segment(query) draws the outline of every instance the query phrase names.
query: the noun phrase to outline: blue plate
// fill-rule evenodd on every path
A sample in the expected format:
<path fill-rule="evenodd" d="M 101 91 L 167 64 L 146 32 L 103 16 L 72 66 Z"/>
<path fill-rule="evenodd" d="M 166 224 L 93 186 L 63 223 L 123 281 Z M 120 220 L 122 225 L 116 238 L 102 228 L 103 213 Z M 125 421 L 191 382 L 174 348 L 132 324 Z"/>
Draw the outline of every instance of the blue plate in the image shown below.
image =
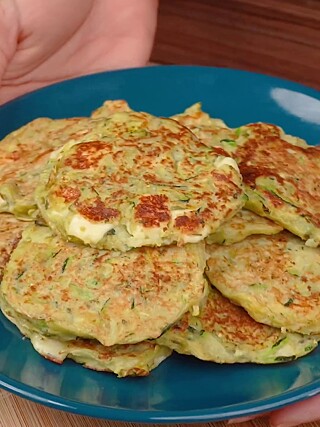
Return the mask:
<path fill-rule="evenodd" d="M 89 371 L 70 361 L 58 366 L 40 357 L 10 322 L 0 315 L 0 386 L 16 394 L 59 409 L 102 418 L 136 422 L 173 423 L 213 421 L 273 410 L 316 394 L 320 391 L 320 349 L 293 363 L 275 366 L 235 365 L 220 365 L 202 362 L 194 358 L 175 355 L 164 362 L 146 378 L 134 378 L 118 379 L 113 375 Z M 58 118 L 80 115 L 88 115 L 106 99 L 126 99 L 133 109 L 143 110 L 159 115 L 171 115 L 181 111 L 193 103 L 201 101 L 204 109 L 212 115 L 223 119 L 231 126 L 257 121 L 271 122 L 282 126 L 287 132 L 303 138 L 315 145 L 320 139 L 320 96 L 318 92 L 291 82 L 256 74 L 234 70 L 199 67 L 156 67 L 98 74 L 72 80 L 43 89 L 13 101 L 0 108 L 0 137 L 39 116 Z"/>

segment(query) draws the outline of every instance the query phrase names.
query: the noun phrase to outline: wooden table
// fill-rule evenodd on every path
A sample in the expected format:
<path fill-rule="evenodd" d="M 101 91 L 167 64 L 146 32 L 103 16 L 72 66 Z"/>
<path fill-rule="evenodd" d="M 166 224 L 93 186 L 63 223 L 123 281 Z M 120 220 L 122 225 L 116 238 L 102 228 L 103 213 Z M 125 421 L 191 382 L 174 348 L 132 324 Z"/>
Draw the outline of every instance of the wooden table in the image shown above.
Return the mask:
<path fill-rule="evenodd" d="M 138 424 L 106 421 L 67 413 L 42 406 L 20 398 L 4 391 L 0 390 L 0 427 L 87 427 L 122 427 L 133 426 L 137 427 Z M 261 421 L 256 421 L 251 423 L 249 422 L 241 424 L 245 427 L 255 425 L 260 427 L 265 426 L 265 422 Z M 223 422 L 211 423 L 205 424 L 209 427 L 223 427 L 227 424 Z M 149 426 L 156 426 L 154 424 Z M 182 426 L 181 424 L 176 427 Z"/>
<path fill-rule="evenodd" d="M 196 64 L 237 68 L 261 72 L 294 80 L 320 89 L 320 0 L 160 0 L 159 19 L 156 41 L 152 57 L 153 62 L 168 64 Z"/>
<path fill-rule="evenodd" d="M 68 413 L 49 408 L 18 397 L 4 391 L 0 390 L 0 427 L 145 427 L 147 424 L 139 424 L 107 421 Z M 234 425 L 236 426 L 251 427 L 268 427 L 268 422 L 262 418 L 256 420 Z M 202 426 L 209 427 L 227 427 L 227 422 L 215 422 L 217 423 L 193 424 L 190 426 L 198 427 Z M 301 424 L 301 427 L 320 427 L 320 423 L 315 423 Z M 177 424 L 175 427 L 189 427 L 191 424 Z M 150 427 L 161 426 L 158 424 L 149 424 Z M 173 425 L 165 425 L 170 426 L 174 427 Z"/>
<path fill-rule="evenodd" d="M 288 78 L 320 88 L 320 0 L 160 0 L 159 22 L 154 51 L 152 57 L 152 62 L 171 64 L 198 64 L 223 66 L 247 69 Z M 0 427 L 101 427 L 134 426 L 134 424 L 105 421 L 58 411 L 36 404 L 0 390 Z M 243 427 L 264 427 L 268 425 L 265 419 L 242 423 Z M 205 424 L 209 427 L 225 427 L 227 422 Z M 320 422 L 302 425 L 306 427 L 320 427 Z"/>

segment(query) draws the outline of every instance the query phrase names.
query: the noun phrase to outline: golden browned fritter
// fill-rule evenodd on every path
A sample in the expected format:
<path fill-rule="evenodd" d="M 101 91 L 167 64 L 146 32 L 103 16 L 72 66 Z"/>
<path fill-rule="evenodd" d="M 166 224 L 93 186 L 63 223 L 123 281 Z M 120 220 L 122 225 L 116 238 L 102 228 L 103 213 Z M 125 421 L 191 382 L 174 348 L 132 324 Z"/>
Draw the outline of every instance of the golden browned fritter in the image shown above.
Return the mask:
<path fill-rule="evenodd" d="M 39 179 L 39 175 L 51 154 L 55 150 L 71 139 L 76 138 L 78 139 L 90 130 L 89 119 L 81 118 L 54 120 L 47 118 L 39 118 L 27 124 L 21 128 L 7 135 L 0 143 L 0 212 L 10 212 L 20 219 L 31 220 L 35 218 L 37 214 L 37 208 L 34 198 L 34 192 Z"/>
<path fill-rule="evenodd" d="M 196 317 L 189 313 L 183 316 L 181 320 L 162 335 L 157 341 L 162 344 L 171 348 L 179 353 L 192 355 L 200 359 L 220 363 L 244 363 L 248 362 L 264 364 L 278 363 L 293 360 L 306 354 L 316 348 L 317 342 L 315 338 L 294 333 L 288 333 L 279 329 L 259 323 L 249 316 L 244 309 L 232 303 L 217 290 L 212 287 L 205 305 L 201 308 L 200 315 Z"/>
<path fill-rule="evenodd" d="M 237 162 L 245 185 L 245 189 L 248 199 L 246 207 L 260 215 L 267 217 L 278 223 L 288 230 L 306 240 L 309 246 L 318 246 L 320 239 L 320 148 L 309 146 L 302 140 L 285 134 L 281 128 L 270 124 L 262 123 L 254 123 L 237 129 L 233 137 L 233 144 L 224 145 L 224 147 Z"/>
<path fill-rule="evenodd" d="M 206 244 L 213 244 L 213 243 L 229 245 L 240 241 L 251 235 L 260 234 L 264 234 L 269 235 L 276 234 L 283 230 L 283 227 L 264 217 L 262 217 L 246 209 L 242 209 L 237 214 L 224 224 L 213 234 L 208 236 L 206 240 Z"/>
<path fill-rule="evenodd" d="M 291 331 L 307 334 L 320 334 L 320 249 L 306 246 L 304 241 L 288 232 L 282 232 L 271 236 L 251 236 L 240 242 L 229 246 L 213 245 L 207 245 L 207 250 L 209 258 L 207 262 L 207 275 L 212 284 L 220 290 L 224 295 L 243 307 L 256 321 Z"/>
<path fill-rule="evenodd" d="M 21 325 L 25 325 L 32 332 L 69 339 L 79 337 L 99 340 L 103 345 L 128 344 L 156 338 L 170 325 L 176 321 L 187 311 L 198 312 L 200 304 L 207 292 L 207 286 L 203 274 L 206 260 L 204 243 L 152 248 L 145 247 L 123 253 L 100 250 L 65 242 L 47 227 L 30 225 L 24 232 L 22 238 L 12 254 L 3 277 L 0 292 L 3 303 L 11 307 L 15 312 L 14 318 Z"/>
<path fill-rule="evenodd" d="M 36 197 L 42 216 L 49 226 L 68 240 L 77 241 L 97 248 L 127 250 L 134 247 L 167 245 L 175 242 L 179 244 L 199 242 L 217 229 L 219 225 L 240 209 L 244 203 L 242 180 L 234 160 L 224 156 L 226 152 L 219 147 L 207 148 L 187 129 L 171 119 L 157 118 L 145 113 L 115 113 L 105 120 L 103 140 L 91 139 L 89 134 L 87 142 L 72 142 L 66 145 L 52 157 L 41 178 Z"/>
<path fill-rule="evenodd" d="M 4 269 L 6 265 L 10 258 L 11 253 L 18 243 L 21 237 L 22 232 L 27 225 L 26 223 L 19 221 L 9 214 L 2 213 L 0 216 L 0 284 L 2 279 Z"/>

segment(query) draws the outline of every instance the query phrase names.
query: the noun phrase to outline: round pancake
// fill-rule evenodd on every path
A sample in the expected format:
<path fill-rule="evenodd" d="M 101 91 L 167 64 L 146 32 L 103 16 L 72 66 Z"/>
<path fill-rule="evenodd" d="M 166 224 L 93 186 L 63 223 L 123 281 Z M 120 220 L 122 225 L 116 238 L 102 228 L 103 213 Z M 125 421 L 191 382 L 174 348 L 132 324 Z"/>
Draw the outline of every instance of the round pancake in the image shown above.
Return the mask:
<path fill-rule="evenodd" d="M 278 223 L 288 230 L 306 240 L 308 245 L 318 246 L 320 239 L 320 220 L 319 216 L 320 206 L 320 148 L 308 146 L 303 140 L 285 134 L 281 128 L 270 124 L 260 123 L 255 123 L 240 128 L 235 131 L 233 146 L 224 147 L 237 162 L 242 175 L 248 200 L 246 204 L 247 208 Z"/>
<path fill-rule="evenodd" d="M 256 321 L 280 328 L 304 334 L 320 334 L 320 249 L 307 247 L 302 240 L 287 232 L 282 232 L 272 236 L 251 236 L 241 242 L 229 246 L 213 245 L 208 245 L 206 249 L 208 254 L 207 269 L 206 273 L 212 284 L 216 287 L 227 297 L 244 308 Z"/>
<path fill-rule="evenodd" d="M 317 346 L 317 342 L 313 337 L 301 335 L 296 333 L 287 333 L 275 328 L 259 323 L 252 319 L 244 309 L 232 303 L 213 287 L 205 304 L 202 308 L 198 317 L 187 314 L 183 316 L 181 320 L 162 335 L 156 342 L 171 348 L 179 353 L 192 355 L 200 359 L 220 363 L 244 363 L 249 362 L 263 364 L 277 363 L 290 361 L 309 353 Z"/>
<path fill-rule="evenodd" d="M 62 364 L 65 359 L 69 358 L 77 362 L 90 369 L 100 371 L 115 372 L 119 377 L 130 376 L 146 376 L 173 352 L 171 350 L 152 341 L 145 341 L 136 344 L 116 345 L 109 347 L 104 346 L 95 340 L 85 339 L 80 338 L 71 340 L 65 340 L 64 338 L 47 336 L 42 335 L 40 331 L 36 331 L 33 324 L 29 322 L 27 318 L 23 318 L 14 311 L 6 302 L 3 298 L 0 298 L 0 306 L 3 313 L 11 322 L 17 326 L 21 333 L 30 339 L 31 343 L 36 351 L 47 359 L 59 364 Z"/>
<path fill-rule="evenodd" d="M 250 235 L 261 234 L 269 235 L 276 234 L 283 230 L 284 228 L 268 219 L 255 214 L 255 213 L 245 209 L 242 209 L 233 217 L 219 228 L 215 233 L 208 236 L 206 240 L 206 244 L 222 244 L 229 245 L 243 240 Z"/>
<path fill-rule="evenodd" d="M 111 347 L 107 347 L 102 345 L 96 341 L 80 339 L 65 342 L 38 335 L 31 336 L 31 342 L 36 351 L 46 358 L 55 362 L 62 363 L 66 358 L 71 359 L 87 368 L 99 371 L 114 372 L 118 377 L 135 376 L 146 376 L 162 362 L 171 355 L 172 350 L 164 346 L 159 345 L 154 342 L 144 341 L 142 343 L 123 345 L 116 345 Z"/>
<path fill-rule="evenodd" d="M 106 346 L 117 344 L 129 344 L 158 337 L 167 327 L 175 322 L 188 310 L 198 313 L 200 303 L 206 295 L 207 287 L 203 274 L 206 260 L 204 244 L 189 244 L 182 247 L 172 246 L 160 248 L 142 248 L 124 253 L 104 251 L 65 242 L 47 227 L 30 225 L 24 232 L 22 238 L 12 254 L 4 275 L 0 290 L 4 301 L 15 311 L 21 325 L 24 318 L 33 324 L 34 332 L 66 339 L 73 339 L 77 337 L 96 339 Z"/>
<path fill-rule="evenodd" d="M 103 141 L 95 139 L 80 143 L 74 142 L 67 144 L 52 157 L 41 178 L 36 194 L 36 199 L 42 215 L 47 224 L 65 239 L 80 242 L 93 247 L 125 251 L 135 247 L 167 245 L 173 243 L 183 244 L 201 241 L 243 206 L 244 198 L 241 176 L 234 160 L 224 156 L 225 151 L 218 147 L 208 148 L 203 144 L 187 129 L 171 119 L 157 118 L 146 113 L 124 112 L 115 114 L 105 120 Z"/>
<path fill-rule="evenodd" d="M 38 209 L 34 197 L 34 192 L 39 180 L 39 176 L 53 151 L 61 147 L 68 141 L 78 141 L 87 140 L 87 133 L 92 138 L 103 138 L 105 119 L 93 119 L 85 118 L 75 118 L 54 120 L 46 118 L 36 119 L 5 137 L 0 144 L 0 212 L 10 212 L 20 219 L 25 220 L 33 220 L 38 217 Z"/>
<path fill-rule="evenodd" d="M 91 117 L 94 118 L 99 118 L 108 117 L 113 114 L 117 112 L 128 112 L 133 111 L 125 100 L 106 100 L 101 107 L 100 107 L 92 112 Z"/>
<path fill-rule="evenodd" d="M 221 141 L 225 142 L 229 140 L 230 134 L 232 134 L 233 130 L 228 128 L 226 124 L 220 119 L 210 117 L 206 112 L 202 111 L 201 103 L 197 103 L 187 108 L 183 113 L 172 116 L 172 118 L 184 126 L 188 127 L 203 143 L 210 147 L 217 146 L 221 146 Z"/>
<path fill-rule="evenodd" d="M 40 118 L 31 122 L 6 136 L 0 143 L 0 212 L 8 212 L 12 213 L 17 217 L 24 220 L 33 220 L 36 216 L 37 207 L 34 198 L 34 191 L 39 179 L 39 175 L 47 161 L 52 151 L 60 147 L 72 138 L 78 139 L 85 134 L 90 126 L 90 120 L 85 118 L 78 118 L 55 120 L 47 118 Z"/>
<path fill-rule="evenodd" d="M 202 104 L 199 102 L 190 106 L 183 112 L 170 117 L 189 129 L 205 144 L 211 147 L 211 146 L 220 145 L 220 140 L 229 136 L 228 131 L 232 132 L 221 119 L 211 118 L 206 112 L 202 111 Z M 133 111 L 126 101 L 122 100 L 106 100 L 104 104 L 92 113 L 91 117 L 98 118 L 107 117 L 116 112 L 128 112 Z"/>
<path fill-rule="evenodd" d="M 14 218 L 12 215 L 3 213 L 0 216 L 0 284 L 2 279 L 4 269 L 6 265 L 9 260 L 11 253 L 16 246 L 21 237 L 22 231 L 26 228 L 27 224 Z"/>

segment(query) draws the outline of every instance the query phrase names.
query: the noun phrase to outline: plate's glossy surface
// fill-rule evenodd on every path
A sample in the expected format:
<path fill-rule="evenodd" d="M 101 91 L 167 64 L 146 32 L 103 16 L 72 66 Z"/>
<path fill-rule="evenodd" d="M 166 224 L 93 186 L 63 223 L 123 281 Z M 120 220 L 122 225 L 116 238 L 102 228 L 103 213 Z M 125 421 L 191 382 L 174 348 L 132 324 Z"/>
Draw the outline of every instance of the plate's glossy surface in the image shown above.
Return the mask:
<path fill-rule="evenodd" d="M 98 417 L 118 420 L 167 423 L 218 420 L 271 410 L 320 392 L 320 349 L 302 359 L 285 365 L 269 366 L 238 365 L 224 366 L 202 362 L 193 358 L 175 355 L 167 360 L 147 378 L 118 379 L 113 375 L 89 371 L 69 361 L 62 366 L 56 365 L 40 357 L 32 348 L 28 340 L 23 340 L 16 328 L 0 315 L 0 386 L 20 395 L 56 408 Z M 192 103 L 202 101 L 204 110 L 234 126 L 255 121 L 266 121 L 280 125 L 289 133 L 299 136 L 314 144 L 320 141 L 320 95 L 314 90 L 286 81 L 265 76 L 232 70 L 197 67 L 152 67 L 144 69 L 105 73 L 64 82 L 22 97 L 0 108 L 0 137 L 36 117 L 47 116 L 54 118 L 81 115 L 88 115 L 106 99 L 126 99 L 133 108 L 147 111 L 159 115 L 170 115 L 181 111 Z"/>

